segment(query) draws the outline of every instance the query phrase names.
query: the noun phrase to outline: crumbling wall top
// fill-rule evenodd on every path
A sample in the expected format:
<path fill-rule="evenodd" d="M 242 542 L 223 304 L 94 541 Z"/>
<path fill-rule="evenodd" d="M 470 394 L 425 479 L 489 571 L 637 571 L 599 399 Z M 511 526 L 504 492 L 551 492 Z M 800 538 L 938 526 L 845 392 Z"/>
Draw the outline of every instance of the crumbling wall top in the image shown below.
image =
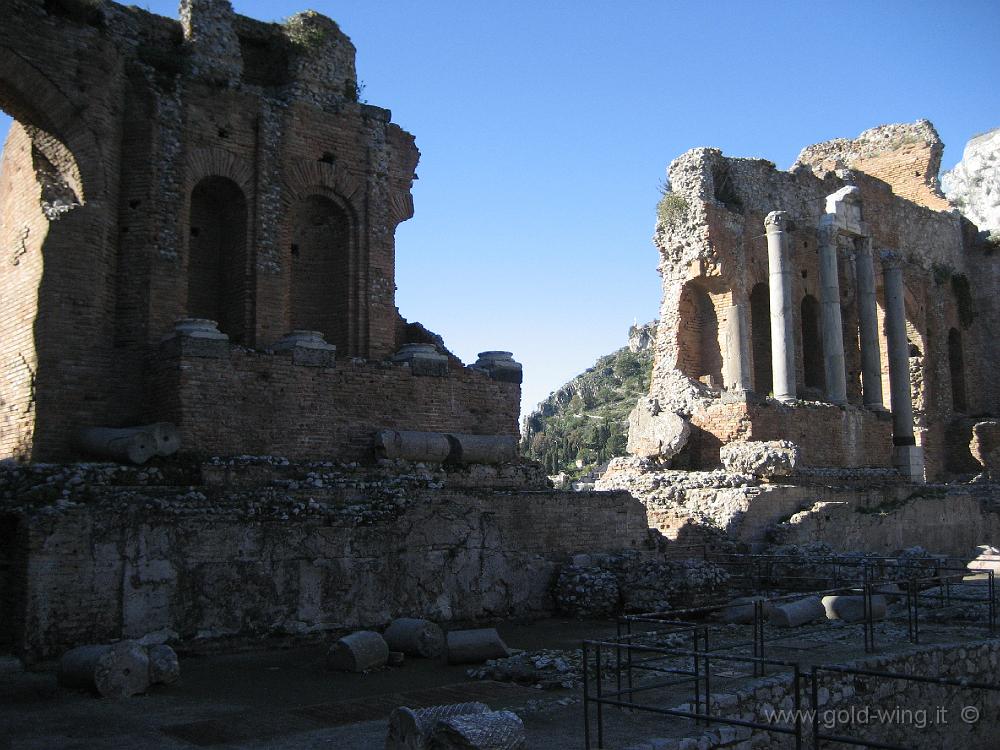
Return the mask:
<path fill-rule="evenodd" d="M 821 177 L 830 172 L 848 169 L 861 171 L 884 181 L 890 185 L 896 195 L 935 210 L 948 210 L 950 206 L 941 191 L 938 179 L 944 145 L 932 123 L 924 118 L 911 123 L 881 125 L 865 131 L 854 139 L 838 138 L 808 146 L 801 151 L 791 170 L 807 168 Z"/>

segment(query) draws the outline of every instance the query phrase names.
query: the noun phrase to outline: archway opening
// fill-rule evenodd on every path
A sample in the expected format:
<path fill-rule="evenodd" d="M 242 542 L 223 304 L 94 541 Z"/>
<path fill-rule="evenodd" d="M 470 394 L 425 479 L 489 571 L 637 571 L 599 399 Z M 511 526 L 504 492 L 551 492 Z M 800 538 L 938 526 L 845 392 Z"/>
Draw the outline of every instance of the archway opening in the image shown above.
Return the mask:
<path fill-rule="evenodd" d="M 682 290 L 679 306 L 678 347 L 678 368 L 688 377 L 700 381 L 713 388 L 718 389 L 722 387 L 722 355 L 719 340 L 719 324 L 714 304 L 709 294 L 702 287 L 690 281 Z"/>
<path fill-rule="evenodd" d="M 205 318 L 217 321 L 220 330 L 238 343 L 246 340 L 247 307 L 249 302 L 247 256 L 247 202 L 240 188 L 229 179 L 215 176 L 202 179 L 192 191 L 189 221 L 188 290 L 187 314 L 192 317 Z"/>
<path fill-rule="evenodd" d="M 752 288 L 750 296 L 751 330 L 751 344 L 753 364 L 753 390 L 759 394 L 766 394 L 772 392 L 773 386 L 771 355 L 771 337 L 770 314 L 769 288 L 766 283 L 758 283 Z"/>
<path fill-rule="evenodd" d="M 803 381 L 806 388 L 812 388 L 822 391 L 825 387 L 825 377 L 820 322 L 820 307 L 817 299 L 811 295 L 805 295 L 802 300 L 800 317 L 803 358 Z"/>
<path fill-rule="evenodd" d="M 298 202 L 290 212 L 291 228 L 291 281 L 290 308 L 291 328 L 320 331 L 327 342 L 336 345 L 340 351 L 349 352 L 351 223 L 348 213 L 330 198 L 313 194 Z"/>

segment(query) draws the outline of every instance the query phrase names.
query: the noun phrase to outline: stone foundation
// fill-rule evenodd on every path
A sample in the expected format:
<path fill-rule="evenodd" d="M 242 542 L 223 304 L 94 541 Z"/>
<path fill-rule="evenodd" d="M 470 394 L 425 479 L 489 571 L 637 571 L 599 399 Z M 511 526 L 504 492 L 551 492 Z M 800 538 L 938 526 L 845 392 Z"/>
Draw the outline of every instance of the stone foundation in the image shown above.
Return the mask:
<path fill-rule="evenodd" d="M 556 566 L 576 553 L 647 549 L 648 531 L 643 505 L 624 493 L 479 490 L 441 487 L 441 474 L 418 468 L 406 474 L 391 466 L 395 479 L 324 467 L 247 489 L 206 484 L 185 487 L 165 486 L 162 473 L 104 465 L 106 470 L 62 471 L 50 482 L 39 472 L 36 486 L 26 491 L 25 468 L 16 483 L 6 482 L 0 524 L 14 552 L 1 598 L 15 605 L 10 647 L 28 660 L 51 657 L 74 645 L 125 638 L 167 639 L 192 646 L 214 641 L 316 633 L 385 625 L 396 616 L 427 617 L 441 622 L 544 614 L 552 610 L 550 588 Z"/>

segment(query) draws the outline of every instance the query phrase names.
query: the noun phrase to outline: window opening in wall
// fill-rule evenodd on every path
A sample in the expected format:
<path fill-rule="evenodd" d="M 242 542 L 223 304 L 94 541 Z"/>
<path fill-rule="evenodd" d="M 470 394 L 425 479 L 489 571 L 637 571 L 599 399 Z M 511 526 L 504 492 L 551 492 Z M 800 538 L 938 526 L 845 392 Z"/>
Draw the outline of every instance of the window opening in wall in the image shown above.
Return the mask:
<path fill-rule="evenodd" d="M 227 334 L 235 343 L 245 340 L 245 314 L 248 298 L 246 239 L 247 227 L 247 204 L 241 189 L 229 179 L 221 177 L 209 177 L 198 183 L 191 194 L 188 270 L 188 316 L 216 320 L 220 331 Z"/>
<path fill-rule="evenodd" d="M 769 288 L 766 283 L 758 283 L 752 288 L 750 296 L 751 320 L 751 343 L 753 363 L 753 390 L 760 395 L 771 393 L 773 389 L 773 382 L 771 362 L 771 338 L 770 315 Z"/>
<path fill-rule="evenodd" d="M 965 412 L 967 408 L 965 382 L 964 361 L 961 334 L 957 329 L 953 328 L 949 330 L 948 343 L 949 366 L 951 379 L 952 401 L 954 411 Z"/>
<path fill-rule="evenodd" d="M 801 323 L 804 385 L 808 388 L 818 389 L 822 391 L 825 387 L 825 379 L 820 322 L 820 310 L 818 300 L 811 295 L 804 295 L 801 305 Z"/>
<path fill-rule="evenodd" d="M 327 341 L 346 353 L 349 348 L 349 317 L 351 224 L 347 212 L 331 199 L 318 195 L 312 195 L 294 205 L 289 215 L 292 234 L 291 250 L 292 264 L 290 299 L 291 328 L 320 331 Z"/>

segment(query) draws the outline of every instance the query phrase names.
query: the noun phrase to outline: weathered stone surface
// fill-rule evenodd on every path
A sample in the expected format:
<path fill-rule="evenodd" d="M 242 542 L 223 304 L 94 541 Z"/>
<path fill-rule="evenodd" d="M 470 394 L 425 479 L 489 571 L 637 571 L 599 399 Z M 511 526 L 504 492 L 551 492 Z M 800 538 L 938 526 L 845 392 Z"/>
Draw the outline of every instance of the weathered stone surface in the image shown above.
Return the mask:
<path fill-rule="evenodd" d="M 769 614 L 769 622 L 778 627 L 796 627 L 825 617 L 826 611 L 820 597 L 810 596 L 799 600 L 782 604 L 775 603 Z"/>
<path fill-rule="evenodd" d="M 432 731 L 440 721 L 454 717 L 488 713 L 491 709 L 486 704 L 479 702 L 462 703 L 434 706 L 418 709 L 402 707 L 393 710 L 389 717 L 385 750 L 428 750 Z"/>
<path fill-rule="evenodd" d="M 726 444 L 720 449 L 720 457 L 725 468 L 729 471 L 741 474 L 748 474 L 761 477 L 787 476 L 793 473 L 799 461 L 799 449 L 795 444 L 786 440 L 761 442 L 755 441 L 737 441 Z"/>
<path fill-rule="evenodd" d="M 149 678 L 151 684 L 172 684 L 180 680 L 180 667 L 177 654 L 172 648 L 164 644 L 150 646 L 147 650 L 149 661 Z"/>
<path fill-rule="evenodd" d="M 970 570 L 984 571 L 993 570 L 996 576 L 1000 576 L 1000 549 L 991 545 L 980 545 L 976 549 L 974 558 L 965 566 Z"/>
<path fill-rule="evenodd" d="M 623 492 L 499 491 L 449 486 L 448 470 L 391 462 L 374 467 L 291 463 L 277 456 L 214 461 L 221 484 L 199 484 L 200 466 L 172 467 L 169 478 L 156 467 L 106 464 L 32 466 L 0 465 L 0 506 L 18 520 L 18 548 L 24 548 L 31 570 L 12 628 L 16 651 L 28 660 L 55 657 L 75 645 L 163 634 L 172 644 L 265 633 L 275 636 L 322 633 L 334 623 L 348 629 L 380 629 L 393 611 L 438 622 L 508 616 L 535 616 L 555 610 L 550 587 L 560 564 L 581 550 L 607 554 L 646 549 L 649 525 L 642 504 Z M 245 473 L 257 476 L 257 487 L 238 483 Z"/>
<path fill-rule="evenodd" d="M 961 161 L 951 170 L 940 175 L 943 192 L 953 204 L 982 230 L 990 230 L 1000 234 L 1000 127 L 972 138 L 965 146 Z"/>
<path fill-rule="evenodd" d="M 504 658 L 510 655 L 510 651 L 495 628 L 481 628 L 475 629 L 449 631 L 446 637 L 448 662 L 454 664 L 478 663 L 491 659 Z"/>
<path fill-rule="evenodd" d="M 560 612 L 575 617 L 599 617 L 611 615 L 618 611 L 620 597 L 618 580 L 613 572 L 605 568 L 590 566 L 567 565 L 561 569 L 554 585 L 553 594 L 556 605 Z"/>
<path fill-rule="evenodd" d="M 431 736 L 430 746 L 431 750 L 523 750 L 526 746 L 526 741 L 523 723 L 516 713 L 508 711 L 496 711 L 485 713 L 471 714 L 443 719 L 438 722 Z"/>
<path fill-rule="evenodd" d="M 383 666 L 387 663 L 389 656 L 389 648 L 381 634 L 371 631 L 358 631 L 341 638 L 332 645 L 327 653 L 327 668 L 338 671 L 363 672 Z"/>
<path fill-rule="evenodd" d="M 76 647 L 62 655 L 59 667 L 59 683 L 67 687 L 91 690 L 103 697 L 122 698 L 145 692 L 150 684 L 150 663 L 146 650 L 135 642 L 124 641 L 110 645 L 92 645 Z"/>
<path fill-rule="evenodd" d="M 657 399 L 645 397 L 640 399 L 636 406 L 629 415 L 629 429 L 627 449 L 630 454 L 642 457 L 668 459 L 674 457 L 686 444 L 690 431 L 690 427 L 686 419 L 675 413 L 662 410 Z"/>
<path fill-rule="evenodd" d="M 865 609 L 864 596 L 860 595 L 829 595 L 823 597 L 822 602 L 826 612 L 827 619 L 834 620 L 838 619 L 847 622 L 859 622 L 865 620 Z M 881 620 L 885 618 L 887 613 L 887 606 L 886 597 L 882 595 L 872 595 L 871 600 L 871 612 L 873 620 Z"/>
<path fill-rule="evenodd" d="M 428 620 L 420 618 L 400 618 L 393 621 L 385 631 L 383 635 L 389 648 L 394 651 L 398 651 L 407 655 L 428 658 L 436 658 L 442 655 L 445 645 L 444 634 L 440 626 Z"/>
<path fill-rule="evenodd" d="M 754 622 L 755 610 L 755 601 L 762 601 L 762 597 L 740 597 L 735 599 L 724 609 L 720 612 L 720 620 L 725 623 L 748 624 Z M 773 605 L 765 602 L 763 606 L 763 614 L 765 618 L 769 617 Z"/>
<path fill-rule="evenodd" d="M 970 451 L 975 459 L 979 461 L 988 477 L 992 480 L 996 481 L 1000 480 L 1000 421 L 989 420 L 977 423 L 973 426 L 973 438 L 970 444 Z"/>

